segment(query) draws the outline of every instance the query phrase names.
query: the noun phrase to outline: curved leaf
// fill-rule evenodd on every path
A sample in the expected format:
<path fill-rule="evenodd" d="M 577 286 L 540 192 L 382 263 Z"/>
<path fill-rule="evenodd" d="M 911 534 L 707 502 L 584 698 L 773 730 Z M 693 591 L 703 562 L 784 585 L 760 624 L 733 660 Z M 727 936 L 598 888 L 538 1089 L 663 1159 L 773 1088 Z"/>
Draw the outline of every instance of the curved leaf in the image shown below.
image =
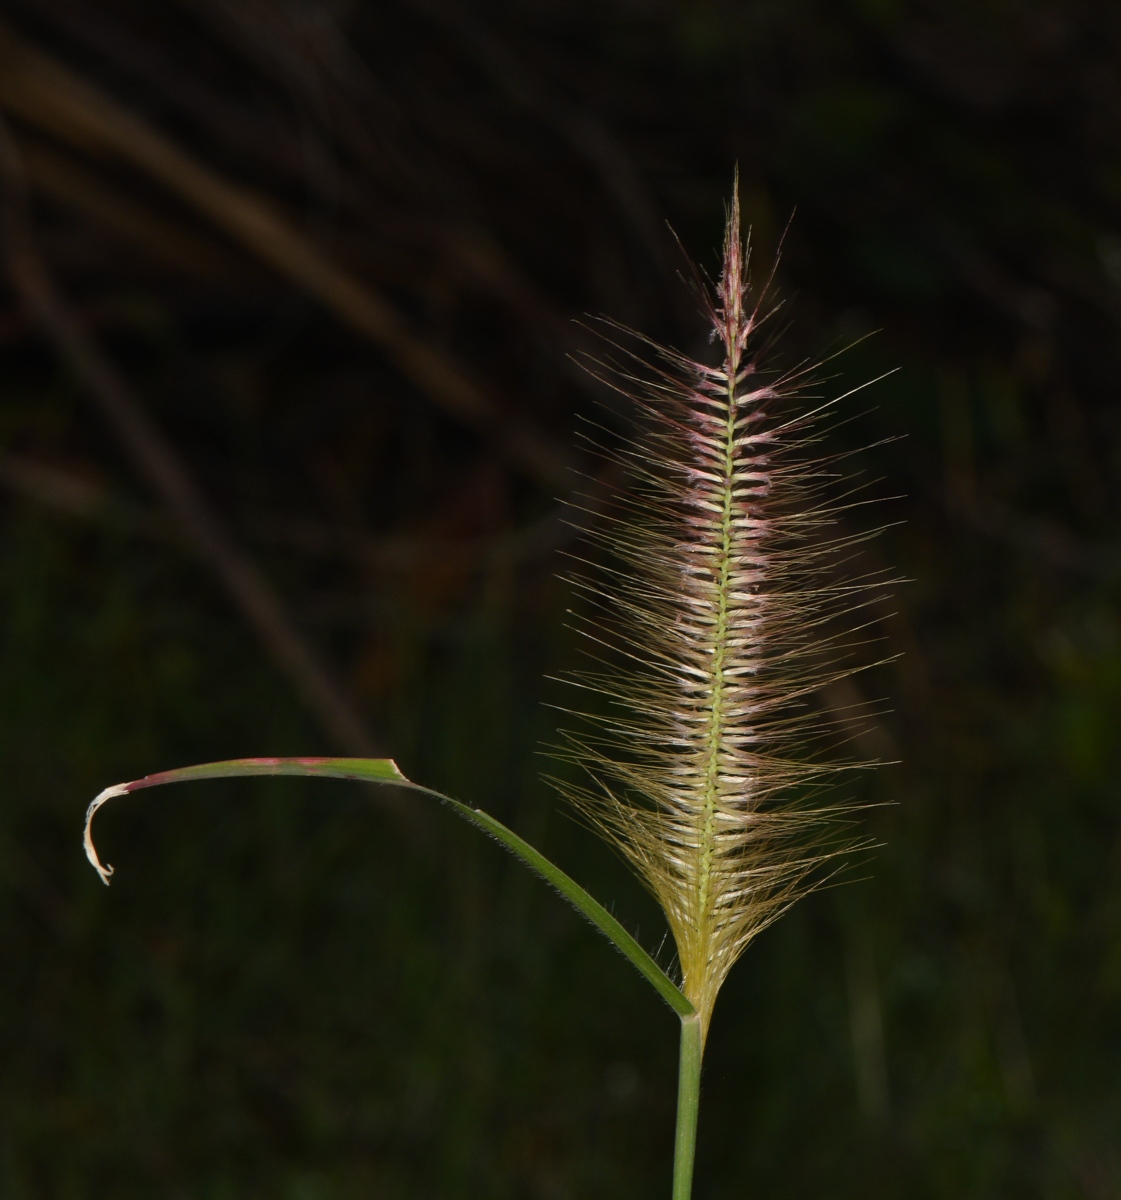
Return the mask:
<path fill-rule="evenodd" d="M 409 780 L 391 759 L 321 758 L 262 758 L 228 760 L 158 773 L 131 782 L 107 788 L 96 797 L 87 810 L 84 839 L 87 857 L 107 886 L 114 868 L 100 862 L 91 835 L 92 816 L 111 798 L 158 785 L 196 780 L 261 775 L 287 775 L 335 778 L 394 785 L 429 794 L 452 808 L 457 814 L 488 833 L 558 891 L 614 944 L 680 1016 L 689 1016 L 695 1011 L 692 1004 L 659 966 L 616 918 L 569 876 L 513 831 L 486 813 Z"/>

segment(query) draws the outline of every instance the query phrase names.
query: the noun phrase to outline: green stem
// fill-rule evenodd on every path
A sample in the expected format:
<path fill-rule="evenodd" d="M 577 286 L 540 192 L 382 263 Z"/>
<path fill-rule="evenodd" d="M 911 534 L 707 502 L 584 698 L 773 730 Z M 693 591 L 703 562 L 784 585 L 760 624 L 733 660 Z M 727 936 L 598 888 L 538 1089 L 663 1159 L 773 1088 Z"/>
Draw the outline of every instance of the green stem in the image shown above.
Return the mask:
<path fill-rule="evenodd" d="M 699 1102 L 701 1067 L 703 1052 L 701 1014 L 682 1016 L 679 1068 L 679 1078 L 672 1200 L 687 1200 L 691 1199 Z"/>

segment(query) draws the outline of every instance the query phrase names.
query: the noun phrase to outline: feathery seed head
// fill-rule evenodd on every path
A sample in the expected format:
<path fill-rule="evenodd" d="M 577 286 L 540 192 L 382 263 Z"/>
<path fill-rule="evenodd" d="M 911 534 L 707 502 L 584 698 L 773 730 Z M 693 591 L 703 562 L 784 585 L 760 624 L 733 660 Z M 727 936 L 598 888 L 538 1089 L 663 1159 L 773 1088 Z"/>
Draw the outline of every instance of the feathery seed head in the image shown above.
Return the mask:
<path fill-rule="evenodd" d="M 869 604 L 880 579 L 836 580 L 834 565 L 862 536 L 839 536 L 834 525 L 840 507 L 824 497 L 834 470 L 828 459 L 812 459 L 811 413 L 791 414 L 792 401 L 810 378 L 804 367 L 778 376 L 767 371 L 754 337 L 765 316 L 748 283 L 748 247 L 741 238 L 738 194 L 734 194 L 727 221 L 722 272 L 714 294 L 703 288 L 705 311 L 723 355 L 717 366 L 701 363 L 638 338 L 650 354 L 627 354 L 647 369 L 612 369 L 611 382 L 636 402 L 647 427 L 639 445 L 621 453 L 634 483 L 592 538 L 608 546 L 618 564 L 603 578 L 574 577 L 601 616 L 583 629 L 597 646 L 626 656 L 627 669 L 584 672 L 571 681 L 607 697 L 607 713 L 587 718 L 585 731 L 567 733 L 559 755 L 582 767 L 584 783 L 555 782 L 570 802 L 620 849 L 661 904 L 676 941 L 685 993 L 698 1010 L 706 1033 L 716 995 L 733 963 L 756 935 L 821 878 L 820 866 L 845 848 L 831 833 L 847 806 L 821 800 L 827 777 L 848 767 L 821 755 L 822 725 L 811 698 L 823 685 L 851 673 L 838 640 L 838 621 Z"/>

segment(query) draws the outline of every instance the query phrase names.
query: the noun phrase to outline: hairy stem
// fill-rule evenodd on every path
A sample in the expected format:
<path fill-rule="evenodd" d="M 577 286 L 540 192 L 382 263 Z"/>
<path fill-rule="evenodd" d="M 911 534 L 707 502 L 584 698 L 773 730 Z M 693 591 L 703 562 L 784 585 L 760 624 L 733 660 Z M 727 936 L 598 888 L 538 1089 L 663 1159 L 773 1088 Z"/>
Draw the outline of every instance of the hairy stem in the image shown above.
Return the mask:
<path fill-rule="evenodd" d="M 681 1017 L 681 1031 L 677 1112 L 672 1200 L 690 1200 L 694 1166 L 703 1042 L 702 1020 L 700 1014 Z"/>

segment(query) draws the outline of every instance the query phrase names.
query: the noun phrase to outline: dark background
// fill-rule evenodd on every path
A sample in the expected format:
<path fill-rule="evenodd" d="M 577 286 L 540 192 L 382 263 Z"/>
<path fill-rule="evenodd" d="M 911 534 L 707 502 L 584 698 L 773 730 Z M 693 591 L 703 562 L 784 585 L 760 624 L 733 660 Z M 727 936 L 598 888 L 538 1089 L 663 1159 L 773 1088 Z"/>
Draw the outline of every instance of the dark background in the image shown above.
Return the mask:
<path fill-rule="evenodd" d="M 229 591 L 229 556 L 260 571 L 305 650 L 324 664 L 377 746 L 414 777 L 489 809 L 557 859 L 657 947 L 664 930 L 654 905 L 538 779 L 562 694 L 549 679 L 576 662 L 562 552 L 576 536 L 558 516 L 587 416 L 626 436 L 627 411 L 597 412 L 597 387 L 569 361 L 592 343 L 573 318 L 602 313 L 698 353 L 704 340 L 666 219 L 694 258 L 712 270 L 735 163 L 762 263 L 794 212 L 777 280 L 791 324 L 780 352 L 793 362 L 879 331 L 830 366 L 829 394 L 899 368 L 845 407 L 853 420 L 832 435 L 885 504 L 862 520 L 898 522 L 874 545 L 875 564 L 907 578 L 883 627 L 891 664 L 862 677 L 840 704 L 887 700 L 861 745 L 891 764 L 859 786 L 879 848 L 847 886 L 812 896 L 757 941 L 721 995 L 706 1056 L 697 1197 L 1121 1197 L 1121 439 L 1121 9 L 1109 0 L 744 0 L 534 0 L 520 4 L 337 0 L 8 0 L 0 51 L 9 273 L 0 307 L 0 1187 L 4 1197 L 647 1197 L 669 1194 L 677 1022 L 625 962 L 502 851 L 437 809 L 406 821 L 358 785 L 268 779 L 185 786 L 118 802 L 100 821 L 100 845 L 120 873 L 106 892 L 80 853 L 83 806 L 107 783 L 190 762 L 253 754 L 331 753 L 357 743 Z M 225 567 L 203 554 L 126 430 L 146 414 L 227 528 Z M 132 407 L 107 421 L 105 387 Z"/>

